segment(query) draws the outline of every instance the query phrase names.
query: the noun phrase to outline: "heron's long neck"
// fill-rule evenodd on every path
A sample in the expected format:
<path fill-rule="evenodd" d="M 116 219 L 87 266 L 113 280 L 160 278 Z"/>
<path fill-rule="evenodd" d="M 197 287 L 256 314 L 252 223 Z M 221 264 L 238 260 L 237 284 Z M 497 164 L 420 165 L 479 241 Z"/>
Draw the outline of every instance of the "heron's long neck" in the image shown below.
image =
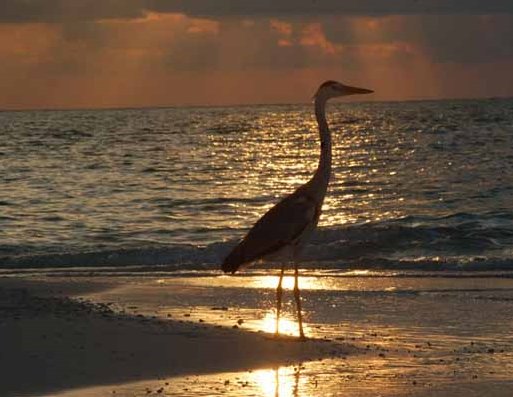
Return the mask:
<path fill-rule="evenodd" d="M 315 103 L 315 113 L 319 129 L 321 148 L 321 153 L 318 167 L 314 176 L 313 180 L 326 188 L 328 184 L 331 172 L 332 154 L 331 135 L 328 126 L 325 113 L 326 99 L 322 98 L 316 98 Z"/>

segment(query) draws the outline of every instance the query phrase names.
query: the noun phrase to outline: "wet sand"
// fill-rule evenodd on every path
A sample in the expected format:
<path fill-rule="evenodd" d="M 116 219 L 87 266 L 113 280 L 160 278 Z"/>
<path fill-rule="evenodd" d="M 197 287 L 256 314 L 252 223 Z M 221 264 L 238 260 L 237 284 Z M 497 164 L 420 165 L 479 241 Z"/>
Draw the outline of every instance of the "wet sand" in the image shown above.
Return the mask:
<path fill-rule="evenodd" d="M 510 396 L 513 388 L 513 278 L 422 278 L 360 277 L 342 278 L 321 276 L 303 277 L 306 331 L 314 340 L 303 344 L 290 337 L 274 341 L 266 331 L 273 331 L 274 275 L 251 275 L 242 277 L 201 276 L 177 277 L 132 276 L 128 277 L 41 277 L 7 278 L 0 280 L 0 339 L 2 346 L 0 357 L 0 395 L 120 396 L 157 395 L 195 396 L 202 395 L 255 396 L 463 396 Z M 297 333 L 290 296 L 286 294 L 287 299 L 281 329 L 286 334 Z"/>
<path fill-rule="evenodd" d="M 11 279 L 0 280 L 0 395 L 5 397 L 24 395 L 55 395 L 62 390 L 69 390 L 71 395 L 84 395 L 91 386 L 120 384 L 148 379 L 155 380 L 178 376 L 249 370 L 253 368 L 283 365 L 335 354 L 347 354 L 349 348 L 316 341 L 301 343 L 292 338 L 273 339 L 265 335 L 236 328 L 221 327 L 182 319 L 162 318 L 113 309 L 111 303 L 97 303 L 77 296 L 110 289 L 113 283 L 96 280 L 34 280 Z M 116 389 L 110 387 L 91 390 L 92 395 L 103 395 Z M 130 389 L 126 394 L 133 395 Z"/>

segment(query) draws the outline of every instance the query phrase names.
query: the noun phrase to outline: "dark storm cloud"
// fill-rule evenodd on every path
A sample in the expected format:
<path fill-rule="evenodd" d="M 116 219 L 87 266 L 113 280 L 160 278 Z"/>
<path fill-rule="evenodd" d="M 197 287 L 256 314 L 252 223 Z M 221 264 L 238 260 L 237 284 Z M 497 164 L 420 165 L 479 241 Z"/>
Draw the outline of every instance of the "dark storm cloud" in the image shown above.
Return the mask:
<path fill-rule="evenodd" d="M 1 0 L 0 5 L 0 23 L 46 22 L 85 21 L 104 19 L 112 19 L 116 18 L 127 19 L 139 17 L 144 15 L 144 2 L 141 0 Z"/>
<path fill-rule="evenodd" d="M 356 0 L 220 0 L 214 1 L 210 0 L 147 0 L 148 8 L 158 12 L 178 12 L 196 16 L 209 17 L 236 16 L 308 16 L 342 14 L 351 15 L 377 15 L 438 14 L 475 14 L 498 13 L 513 13 L 513 1 L 509 0 Z"/>
<path fill-rule="evenodd" d="M 451 17 L 432 17 L 416 18 L 419 23 L 416 28 L 418 37 L 417 43 L 422 47 L 425 53 L 431 57 L 434 61 L 467 63 L 484 62 L 504 60 L 513 58 L 513 16 L 497 16 L 486 18 L 481 18 L 474 16 L 458 17 L 457 24 Z M 415 23 L 411 19 L 410 24 Z"/>
<path fill-rule="evenodd" d="M 433 60 L 439 62 L 486 62 L 492 60 L 508 59 L 513 57 L 513 15 L 496 15 L 484 17 L 475 15 L 444 16 L 418 15 L 405 18 L 397 18 L 379 19 L 380 29 L 375 31 L 367 30 L 364 36 L 358 36 L 352 28 L 350 18 L 325 18 L 322 22 L 323 30 L 328 40 L 334 43 L 349 45 L 357 43 L 361 45 L 370 44 L 381 44 L 393 42 L 411 43 L 418 47 Z"/>
<path fill-rule="evenodd" d="M 148 12 L 181 13 L 191 16 L 217 18 L 233 16 L 264 17 L 278 17 L 336 15 L 404 15 L 427 14 L 478 14 L 513 13 L 513 1 L 508 0 L 350 0 L 184 0 L 1 0 L 0 5 L 0 23 L 35 22 L 57 22 L 73 20 L 90 20 L 120 18 L 137 18 Z"/>

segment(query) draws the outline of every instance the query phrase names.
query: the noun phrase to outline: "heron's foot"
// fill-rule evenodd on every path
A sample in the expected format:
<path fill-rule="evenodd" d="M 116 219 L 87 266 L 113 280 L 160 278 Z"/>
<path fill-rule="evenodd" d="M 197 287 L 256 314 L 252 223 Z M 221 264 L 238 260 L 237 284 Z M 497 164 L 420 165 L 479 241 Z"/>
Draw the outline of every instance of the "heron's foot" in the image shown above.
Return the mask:
<path fill-rule="evenodd" d="M 298 336 L 299 341 L 304 342 L 308 340 L 308 339 L 304 334 L 300 334 L 299 338 Z"/>
<path fill-rule="evenodd" d="M 277 332 L 274 333 L 266 337 L 268 339 L 276 341 L 285 341 L 293 339 L 294 337 L 284 334 Z"/>

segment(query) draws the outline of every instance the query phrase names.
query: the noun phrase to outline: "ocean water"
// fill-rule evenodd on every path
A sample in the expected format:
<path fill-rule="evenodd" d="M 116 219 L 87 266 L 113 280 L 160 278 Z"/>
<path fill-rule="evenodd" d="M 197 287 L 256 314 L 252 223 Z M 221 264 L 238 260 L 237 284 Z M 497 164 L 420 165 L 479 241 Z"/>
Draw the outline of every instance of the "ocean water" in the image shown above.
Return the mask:
<path fill-rule="evenodd" d="M 0 112 L 0 269 L 85 267 L 114 269 L 215 270 L 225 255 L 268 208 L 311 177 L 318 162 L 319 148 L 316 124 L 311 105 L 242 106 L 238 107 Z M 501 272 L 513 269 L 513 99 L 376 103 L 332 103 L 327 112 L 333 136 L 333 175 L 318 229 L 305 249 L 302 266 L 308 269 L 421 271 L 458 270 Z"/>

